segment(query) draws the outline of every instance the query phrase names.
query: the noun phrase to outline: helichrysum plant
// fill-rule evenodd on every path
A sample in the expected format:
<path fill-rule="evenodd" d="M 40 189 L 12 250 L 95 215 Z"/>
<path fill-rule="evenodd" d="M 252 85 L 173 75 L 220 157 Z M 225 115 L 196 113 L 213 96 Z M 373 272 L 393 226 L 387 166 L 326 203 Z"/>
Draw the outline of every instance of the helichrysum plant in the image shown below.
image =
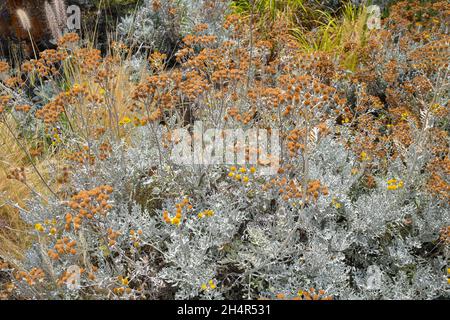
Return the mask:
<path fill-rule="evenodd" d="M 0 298 L 15 299 L 270 299 L 320 300 L 339 299 L 437 299 L 448 295 L 448 247 L 450 243 L 448 62 L 445 58 L 450 39 L 442 19 L 448 18 L 448 4 L 442 1 L 393 4 L 381 30 L 369 30 L 356 49 L 350 37 L 344 50 L 359 55 L 351 71 L 340 60 L 341 48 L 330 52 L 306 50 L 283 20 L 274 20 L 272 30 L 261 32 L 254 27 L 257 16 L 229 13 L 226 1 L 213 2 L 225 10 L 218 16 L 207 16 L 208 1 L 159 1 L 144 1 L 142 9 L 132 16 L 124 17 L 118 28 L 126 41 L 111 42 L 108 52 L 101 52 L 75 34 L 60 35 L 57 48 L 45 51 L 17 67 L 0 60 L 0 133 L 11 141 L 1 151 L 2 184 L 0 190 L 2 201 L 0 224 L 28 236 L 22 247 L 14 246 L 14 232 L 0 234 L 9 243 L 0 247 L 0 282 Z M 279 139 L 269 150 L 236 142 L 223 143 L 221 130 L 247 131 L 255 128 Z M 206 161 L 209 155 L 194 148 L 199 140 L 206 150 L 241 152 L 245 161 Z M 199 135 L 200 122 L 204 129 L 216 129 L 218 134 Z M 177 155 L 179 151 L 193 152 L 183 163 Z M 278 165 L 273 172 L 267 170 L 275 159 Z M 419 18 L 408 11 L 429 13 Z M 266 155 L 251 162 L 252 154 Z"/>

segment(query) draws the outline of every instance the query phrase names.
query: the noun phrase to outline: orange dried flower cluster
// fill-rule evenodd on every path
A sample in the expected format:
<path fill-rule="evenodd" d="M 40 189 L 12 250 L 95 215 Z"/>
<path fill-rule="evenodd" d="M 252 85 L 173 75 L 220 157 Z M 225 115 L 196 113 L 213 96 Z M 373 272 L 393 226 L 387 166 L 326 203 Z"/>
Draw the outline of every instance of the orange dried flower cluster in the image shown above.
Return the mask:
<path fill-rule="evenodd" d="M 72 224 L 75 231 L 79 230 L 84 219 L 93 219 L 98 214 L 106 215 L 107 213 L 112 207 L 108 202 L 113 189 L 110 185 L 105 185 L 90 190 L 80 191 L 78 194 L 74 195 L 68 203 L 68 206 L 77 214 L 73 214 L 70 212 L 65 215 L 65 230 L 69 231 Z"/>
<path fill-rule="evenodd" d="M 163 211 L 163 220 L 167 223 L 171 224 L 176 225 L 178 226 L 181 222 L 182 218 L 183 209 L 186 208 L 186 210 L 192 210 L 193 206 L 189 203 L 189 199 L 188 198 L 184 198 L 181 202 L 175 204 L 176 209 L 176 213 L 174 217 L 170 217 L 169 213 L 167 210 Z"/>
<path fill-rule="evenodd" d="M 15 276 L 16 280 L 21 281 L 25 281 L 31 286 L 35 285 L 38 282 L 43 282 L 44 278 L 45 278 L 45 274 L 43 270 L 39 268 L 34 268 L 29 272 L 21 271 L 17 272 Z"/>
<path fill-rule="evenodd" d="M 234 120 L 234 121 L 243 123 L 244 125 L 250 123 L 255 117 L 257 113 L 257 109 L 256 107 L 252 107 L 249 111 L 241 113 L 240 113 L 238 108 L 234 107 L 232 107 L 227 110 L 227 115 L 224 116 L 224 121 L 228 121 L 230 117 Z"/>
<path fill-rule="evenodd" d="M 25 85 L 25 81 L 23 80 L 19 77 L 11 77 L 5 80 L 4 79 L 4 84 L 8 87 L 12 88 L 21 87 L 24 85 Z"/>
<path fill-rule="evenodd" d="M 115 245 L 116 243 L 117 238 L 121 235 L 120 232 L 115 231 L 111 228 L 108 228 L 107 232 L 108 244 L 111 247 Z"/>
<path fill-rule="evenodd" d="M 99 147 L 100 154 L 99 155 L 99 159 L 101 160 L 105 160 L 111 154 L 112 150 L 111 144 L 107 142 L 103 142 Z"/>
<path fill-rule="evenodd" d="M 61 255 L 65 254 L 69 254 L 73 255 L 77 254 L 75 247 L 77 243 L 75 240 L 70 240 L 69 238 L 65 237 L 62 239 L 58 239 L 55 244 L 53 249 L 48 250 L 48 255 L 51 259 L 55 260 L 59 260 Z"/>
<path fill-rule="evenodd" d="M 71 281 L 70 284 L 75 284 L 75 279 L 73 279 L 74 273 L 76 273 L 75 269 L 71 272 L 67 271 L 64 271 L 58 280 L 57 283 L 58 286 L 63 286 L 61 285 L 68 284 L 70 280 Z M 85 271 L 85 269 L 81 268 L 79 271 L 80 275 L 82 275 Z"/>
<path fill-rule="evenodd" d="M 269 189 L 278 188 L 278 193 L 283 194 L 283 200 L 295 199 L 299 199 L 303 197 L 302 187 L 299 182 L 294 179 L 289 179 L 285 176 L 271 179 L 270 181 L 262 186 L 262 190 L 265 191 Z M 309 201 L 312 197 L 316 201 L 320 195 L 328 196 L 329 192 L 327 187 L 322 185 L 319 180 L 310 180 L 307 186 L 306 197 L 306 201 Z"/>
<path fill-rule="evenodd" d="M 306 291 L 300 290 L 297 295 L 298 299 L 293 299 L 296 300 L 333 300 L 333 296 L 326 296 L 326 295 L 324 290 L 320 290 L 316 291 L 316 289 L 310 287 L 309 291 Z"/>
<path fill-rule="evenodd" d="M 61 62 L 65 60 L 68 56 L 67 52 L 63 51 L 58 51 L 53 49 L 49 49 L 39 53 L 39 59 L 36 60 L 34 59 L 28 62 L 25 62 L 22 66 L 22 70 L 28 72 L 36 72 L 42 77 L 46 77 L 59 74 L 59 66 Z"/>
<path fill-rule="evenodd" d="M 57 43 L 59 48 L 69 48 L 71 47 L 79 41 L 80 39 L 79 35 L 76 33 L 67 33 L 58 39 L 58 43 Z"/>
<path fill-rule="evenodd" d="M 88 48 L 77 48 L 73 53 L 76 62 L 82 74 L 86 75 L 87 74 L 96 73 L 100 66 L 102 61 L 101 51 L 96 49 Z"/>
<path fill-rule="evenodd" d="M 193 35 L 192 34 L 185 36 L 183 39 L 184 44 L 188 46 L 193 46 L 198 45 L 205 46 L 209 44 L 213 44 L 217 39 L 217 37 L 213 35 Z"/>
<path fill-rule="evenodd" d="M 88 164 L 93 165 L 95 162 L 95 155 L 91 154 L 90 150 L 88 146 L 84 146 L 82 150 L 80 151 L 69 153 L 65 156 L 68 160 L 73 161 L 80 164 Z"/>
<path fill-rule="evenodd" d="M 31 110 L 31 106 L 27 105 L 19 105 L 15 107 L 15 110 L 21 112 L 27 113 Z"/>
<path fill-rule="evenodd" d="M 193 100 L 195 99 L 210 88 L 208 81 L 196 71 L 187 72 L 186 79 L 179 84 L 180 94 L 186 96 L 188 99 Z"/>

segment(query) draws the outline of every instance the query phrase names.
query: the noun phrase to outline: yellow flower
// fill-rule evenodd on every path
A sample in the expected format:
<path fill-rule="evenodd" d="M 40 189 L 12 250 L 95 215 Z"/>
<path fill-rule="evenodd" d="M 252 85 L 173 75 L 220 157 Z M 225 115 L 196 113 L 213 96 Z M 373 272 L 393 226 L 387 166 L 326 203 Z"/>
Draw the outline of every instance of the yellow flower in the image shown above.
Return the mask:
<path fill-rule="evenodd" d="M 131 123 L 132 120 L 128 117 L 126 115 L 120 122 L 119 120 L 119 125 L 121 125 L 121 126 L 126 124 Z"/>
<path fill-rule="evenodd" d="M 210 280 L 209 283 L 209 285 L 211 289 L 215 289 L 217 287 L 215 283 L 214 284 L 213 280 Z"/>
<path fill-rule="evenodd" d="M 403 188 L 404 184 L 402 180 L 392 179 L 391 179 L 387 181 L 388 186 L 387 187 L 388 190 L 397 190 L 399 188 Z"/>
<path fill-rule="evenodd" d="M 230 171 L 234 172 L 235 170 L 236 172 L 236 167 L 232 166 L 230 169 Z"/>
<path fill-rule="evenodd" d="M 202 290 L 207 290 L 207 285 L 206 284 L 202 284 L 201 287 Z"/>
<path fill-rule="evenodd" d="M 241 180 L 241 175 L 240 174 L 236 174 L 235 177 L 236 180 Z"/>
<path fill-rule="evenodd" d="M 101 88 L 99 91 L 100 96 L 101 95 L 105 95 L 106 92 L 105 89 Z"/>
<path fill-rule="evenodd" d="M 39 232 L 43 232 L 44 230 L 43 226 L 41 225 L 43 224 L 38 223 L 36 224 L 35 224 L 34 228 Z"/>
<path fill-rule="evenodd" d="M 342 207 L 342 204 L 337 201 L 336 197 L 333 197 L 332 199 L 332 203 L 335 208 L 338 209 Z"/>
<path fill-rule="evenodd" d="M 176 217 L 171 219 L 171 223 L 178 226 L 180 223 L 180 218 Z"/>
<path fill-rule="evenodd" d="M 366 152 L 362 151 L 364 152 L 361 152 L 360 157 L 362 161 L 368 160 L 369 158 Z"/>
<path fill-rule="evenodd" d="M 246 173 L 247 171 L 247 169 L 243 167 L 241 167 L 239 171 L 242 173 Z"/>
<path fill-rule="evenodd" d="M 127 276 L 125 279 L 124 277 L 121 281 L 123 285 L 128 286 L 129 282 L 129 280 Z"/>
<path fill-rule="evenodd" d="M 253 175 L 256 171 L 256 168 L 252 166 L 250 169 L 250 171 Z"/>
<path fill-rule="evenodd" d="M 208 210 L 204 212 L 206 213 L 205 214 L 210 217 L 214 215 L 214 211 L 212 210 Z"/>
<path fill-rule="evenodd" d="M 243 183 L 248 183 L 249 179 L 247 176 L 244 176 L 242 180 L 243 180 Z"/>
<path fill-rule="evenodd" d="M 235 174 L 233 173 L 235 172 L 229 172 L 228 177 L 232 178 L 232 176 L 233 178 Z"/>

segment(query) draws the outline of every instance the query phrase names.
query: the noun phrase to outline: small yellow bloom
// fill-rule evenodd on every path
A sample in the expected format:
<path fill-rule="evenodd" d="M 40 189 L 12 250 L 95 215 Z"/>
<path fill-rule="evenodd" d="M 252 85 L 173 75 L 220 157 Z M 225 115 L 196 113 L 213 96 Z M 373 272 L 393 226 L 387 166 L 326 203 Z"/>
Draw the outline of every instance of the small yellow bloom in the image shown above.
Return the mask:
<path fill-rule="evenodd" d="M 121 281 L 123 285 L 128 286 L 129 282 L 129 281 L 128 277 L 124 278 L 123 277 L 122 281 Z"/>
<path fill-rule="evenodd" d="M 212 210 L 209 210 L 205 211 L 205 214 L 209 217 L 213 216 L 214 215 L 214 211 Z"/>
<path fill-rule="evenodd" d="M 236 174 L 235 177 L 236 180 L 241 180 L 241 175 L 240 174 Z"/>
<path fill-rule="evenodd" d="M 250 171 L 253 175 L 256 171 L 256 168 L 255 167 L 251 167 L 250 170 Z"/>
<path fill-rule="evenodd" d="M 234 172 L 235 170 L 236 172 L 236 167 L 232 166 L 230 169 L 230 171 Z"/>
<path fill-rule="evenodd" d="M 38 223 L 36 224 L 35 224 L 34 228 L 39 232 L 43 232 L 44 230 L 43 226 L 41 225 L 43 224 Z"/>
<path fill-rule="evenodd" d="M 202 284 L 201 287 L 202 290 L 207 290 L 207 285 L 206 284 Z"/>
<path fill-rule="evenodd" d="M 366 152 L 362 151 L 364 152 L 361 152 L 360 157 L 362 161 L 368 160 L 369 158 Z"/>
<path fill-rule="evenodd" d="M 388 185 L 387 188 L 389 190 L 395 190 L 399 187 L 396 185 Z"/>
<path fill-rule="evenodd" d="M 119 121 L 119 125 L 122 126 L 126 124 L 130 123 L 133 121 L 130 118 L 125 116 L 126 117 L 122 118 L 123 119 Z"/>
<path fill-rule="evenodd" d="M 228 173 L 228 177 L 230 177 L 230 178 L 234 177 L 235 173 L 234 175 L 234 172 L 230 172 Z"/>
<path fill-rule="evenodd" d="M 244 167 L 241 167 L 239 171 L 239 172 L 244 173 L 248 172 L 246 171 L 248 170 Z"/>
<path fill-rule="evenodd" d="M 242 180 L 244 184 L 245 183 L 248 183 L 249 179 L 247 176 L 244 176 Z"/>
<path fill-rule="evenodd" d="M 171 223 L 178 226 L 180 223 L 180 218 L 176 217 L 175 217 L 171 219 Z"/>
<path fill-rule="evenodd" d="M 217 287 L 213 280 L 210 280 L 209 283 L 209 285 L 211 289 L 215 289 Z"/>
<path fill-rule="evenodd" d="M 335 208 L 338 209 L 342 207 L 342 204 L 337 201 L 336 197 L 333 197 L 332 199 L 332 203 Z"/>
<path fill-rule="evenodd" d="M 205 216 L 203 212 L 202 212 L 197 215 L 199 219 L 200 218 L 201 219 L 205 217 L 203 216 Z"/>

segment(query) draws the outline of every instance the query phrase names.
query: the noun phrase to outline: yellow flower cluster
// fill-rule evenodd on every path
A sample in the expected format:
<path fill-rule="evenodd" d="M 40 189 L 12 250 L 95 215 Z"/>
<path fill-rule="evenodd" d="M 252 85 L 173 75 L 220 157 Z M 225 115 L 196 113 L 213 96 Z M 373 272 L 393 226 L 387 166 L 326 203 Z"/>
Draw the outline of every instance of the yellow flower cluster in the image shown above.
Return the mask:
<path fill-rule="evenodd" d="M 169 216 L 169 212 L 167 210 L 163 211 L 163 220 L 167 223 L 169 223 L 177 226 L 181 223 L 182 215 L 182 211 L 186 206 L 187 210 L 192 210 L 192 208 L 193 208 L 191 204 L 189 204 L 189 199 L 185 198 L 181 201 L 181 202 L 176 204 L 176 213 L 175 217 L 171 217 Z"/>
<path fill-rule="evenodd" d="M 217 286 L 213 280 L 209 280 L 208 284 L 204 283 L 201 285 L 201 289 L 204 291 L 208 290 L 209 288 L 213 290 L 216 288 L 217 288 Z"/>
<path fill-rule="evenodd" d="M 121 126 L 125 126 L 123 125 L 131 123 L 132 120 L 128 117 L 126 116 L 122 118 L 123 119 L 119 121 L 119 125 Z"/>
<path fill-rule="evenodd" d="M 211 217 L 216 213 L 212 210 L 206 210 L 202 212 L 201 212 L 196 216 L 201 219 L 205 217 L 205 216 L 210 217 Z"/>
<path fill-rule="evenodd" d="M 38 223 L 36 224 L 35 224 L 34 228 L 39 232 L 44 232 L 44 226 L 43 228 L 42 224 Z"/>
<path fill-rule="evenodd" d="M 338 201 L 336 197 L 333 197 L 332 200 L 332 205 L 337 209 L 341 208 L 342 206 L 342 204 Z"/>
<path fill-rule="evenodd" d="M 253 174 L 257 171 L 255 167 L 252 167 L 249 169 L 242 167 L 238 170 L 235 166 L 232 166 L 228 174 L 228 177 L 233 178 L 237 181 L 241 181 L 245 184 L 249 182 L 249 178 L 247 174 L 249 171 L 252 175 Z"/>
<path fill-rule="evenodd" d="M 387 187 L 388 190 L 396 190 L 400 188 L 403 188 L 404 184 L 402 180 L 392 179 L 391 179 L 387 181 L 388 186 Z"/>

